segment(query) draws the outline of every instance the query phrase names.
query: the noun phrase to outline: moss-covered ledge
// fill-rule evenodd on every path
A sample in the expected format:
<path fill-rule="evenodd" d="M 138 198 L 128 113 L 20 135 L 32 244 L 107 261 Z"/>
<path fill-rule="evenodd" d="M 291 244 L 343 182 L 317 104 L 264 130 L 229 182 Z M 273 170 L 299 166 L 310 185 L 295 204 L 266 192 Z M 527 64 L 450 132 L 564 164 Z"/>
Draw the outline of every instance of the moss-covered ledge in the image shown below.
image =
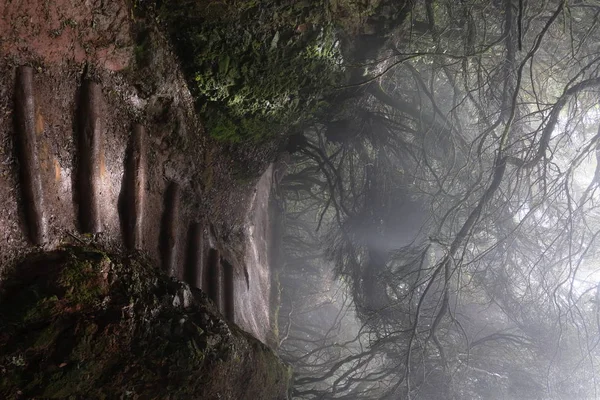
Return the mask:
<path fill-rule="evenodd" d="M 0 398 L 175 399 L 286 399 L 291 372 L 270 349 L 234 325 L 228 325 L 200 291 L 167 277 L 157 269 L 137 258 L 122 258 L 109 255 L 94 249 L 72 247 L 53 252 L 31 256 L 3 277 L 0 293 Z"/>

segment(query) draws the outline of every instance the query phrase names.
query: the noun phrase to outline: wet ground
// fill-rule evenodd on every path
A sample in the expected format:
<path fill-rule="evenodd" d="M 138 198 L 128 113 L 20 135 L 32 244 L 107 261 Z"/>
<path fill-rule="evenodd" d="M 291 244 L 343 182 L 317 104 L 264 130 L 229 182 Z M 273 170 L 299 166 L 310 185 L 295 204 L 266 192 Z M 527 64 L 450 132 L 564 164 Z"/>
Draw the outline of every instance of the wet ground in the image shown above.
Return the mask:
<path fill-rule="evenodd" d="M 270 168 L 255 187 L 256 180 L 237 181 L 233 172 L 237 156 L 207 138 L 194 112 L 193 101 L 171 52 L 159 33 L 151 30 L 141 57 L 134 20 L 125 2 L 63 0 L 55 2 L 38 1 L 1 2 L 0 7 L 0 194 L 0 265 L 3 269 L 28 252 L 54 249 L 68 243 L 89 244 L 118 252 L 136 252 L 161 265 L 167 273 L 206 290 L 227 316 L 264 342 L 271 329 L 269 318 L 270 290 L 268 201 L 271 183 Z"/>

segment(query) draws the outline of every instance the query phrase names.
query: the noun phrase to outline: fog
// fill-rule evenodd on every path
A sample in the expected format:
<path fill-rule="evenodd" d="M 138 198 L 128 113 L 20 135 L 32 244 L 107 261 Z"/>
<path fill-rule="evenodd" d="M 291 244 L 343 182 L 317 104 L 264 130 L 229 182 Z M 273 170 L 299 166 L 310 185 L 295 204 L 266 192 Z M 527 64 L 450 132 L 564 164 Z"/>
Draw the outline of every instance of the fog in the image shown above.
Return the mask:
<path fill-rule="evenodd" d="M 598 237 L 600 233 L 597 154 L 600 141 L 598 38 L 598 7 L 584 2 L 501 2 L 426 2 L 415 6 L 412 17 L 390 35 L 377 57 L 348 52 L 345 57 L 361 61 L 360 68 L 348 67 L 355 80 L 352 94 L 335 97 L 338 104 L 325 119 L 305 127 L 294 148 L 288 173 L 280 185 L 285 228 L 283 265 L 281 273 L 280 353 L 295 369 L 294 399 L 598 399 L 600 348 Z M 418 22 L 429 21 L 425 30 Z"/>

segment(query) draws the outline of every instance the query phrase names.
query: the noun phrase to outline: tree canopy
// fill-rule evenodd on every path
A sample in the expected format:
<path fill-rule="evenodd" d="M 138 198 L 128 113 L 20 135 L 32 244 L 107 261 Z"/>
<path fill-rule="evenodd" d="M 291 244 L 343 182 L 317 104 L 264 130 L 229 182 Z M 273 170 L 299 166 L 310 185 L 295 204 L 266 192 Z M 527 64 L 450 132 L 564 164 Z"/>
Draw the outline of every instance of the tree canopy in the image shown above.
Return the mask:
<path fill-rule="evenodd" d="M 285 211 L 285 264 L 281 273 L 283 304 L 280 314 L 281 354 L 296 368 L 295 397 L 306 399 L 499 399 L 598 398 L 598 366 L 600 362 L 600 299 L 598 267 L 600 148 L 599 5 L 589 1 L 480 0 L 403 2 L 401 17 L 374 25 L 372 30 L 341 39 L 347 81 L 332 92 L 329 112 L 301 128 L 289 143 L 293 161 L 280 187 Z"/>

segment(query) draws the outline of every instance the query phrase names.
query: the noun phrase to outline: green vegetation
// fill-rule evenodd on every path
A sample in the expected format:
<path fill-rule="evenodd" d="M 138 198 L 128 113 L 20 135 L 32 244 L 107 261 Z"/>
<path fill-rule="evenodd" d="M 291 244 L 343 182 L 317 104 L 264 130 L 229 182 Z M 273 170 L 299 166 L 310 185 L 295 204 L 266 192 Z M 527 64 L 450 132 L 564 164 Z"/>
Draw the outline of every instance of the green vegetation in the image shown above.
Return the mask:
<path fill-rule="evenodd" d="M 234 326 L 229 326 L 201 293 L 171 279 L 143 260 L 110 256 L 95 249 L 75 247 L 29 257 L 5 277 L 0 299 L 0 398 L 86 398 L 90 399 L 143 398 L 216 398 L 218 393 L 226 398 L 238 398 L 248 391 L 255 398 L 282 398 L 287 390 L 289 371 L 268 348 Z"/>
<path fill-rule="evenodd" d="M 291 4 L 280 1 L 194 1 L 174 0 L 164 5 L 157 12 L 169 31 L 178 52 L 191 89 L 197 100 L 208 131 L 215 138 L 232 143 L 248 140 L 258 141 L 269 138 L 309 119 L 327 105 L 326 96 L 343 78 L 342 58 L 334 27 L 324 2 L 301 1 Z"/>

